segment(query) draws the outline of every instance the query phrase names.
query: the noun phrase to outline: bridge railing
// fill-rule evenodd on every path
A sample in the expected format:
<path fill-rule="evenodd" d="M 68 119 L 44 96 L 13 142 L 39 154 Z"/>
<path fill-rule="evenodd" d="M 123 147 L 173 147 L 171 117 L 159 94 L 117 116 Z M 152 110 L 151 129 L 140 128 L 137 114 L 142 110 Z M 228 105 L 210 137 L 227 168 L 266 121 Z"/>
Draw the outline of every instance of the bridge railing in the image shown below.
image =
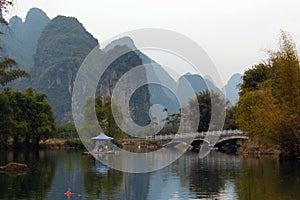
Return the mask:
<path fill-rule="evenodd" d="M 150 136 L 146 137 L 146 140 L 169 140 L 181 138 L 186 138 L 190 137 L 197 138 L 203 138 L 208 135 L 213 136 L 222 136 L 239 135 L 244 135 L 244 132 L 240 130 L 223 130 L 221 131 L 216 131 L 200 132 L 196 132 L 186 133 L 176 134 L 160 135 Z"/>

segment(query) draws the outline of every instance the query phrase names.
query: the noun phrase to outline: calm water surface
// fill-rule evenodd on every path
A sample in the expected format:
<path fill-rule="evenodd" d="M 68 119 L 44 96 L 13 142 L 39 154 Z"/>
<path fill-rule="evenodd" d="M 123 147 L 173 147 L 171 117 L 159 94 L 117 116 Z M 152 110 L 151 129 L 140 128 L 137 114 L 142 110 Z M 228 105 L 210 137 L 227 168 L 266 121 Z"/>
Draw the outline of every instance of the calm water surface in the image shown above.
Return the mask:
<path fill-rule="evenodd" d="M 0 199 L 71 199 L 130 199 L 139 200 L 148 199 L 150 200 L 159 199 L 163 200 L 168 199 L 176 200 L 183 199 L 242 199 L 283 200 L 300 199 L 300 165 L 295 163 L 280 163 L 270 157 L 257 159 L 255 158 L 243 158 L 215 152 L 211 153 L 207 158 L 200 160 L 196 153 L 187 153 L 171 165 L 161 170 L 145 174 L 130 174 L 110 169 L 98 162 L 89 156 L 82 156 L 80 151 L 42 151 L 38 152 L 1 152 L 0 161 L 0 166 L 12 161 L 24 163 L 28 165 L 30 169 L 26 174 L 18 175 L 19 176 L 0 173 Z M 73 194 L 69 197 L 64 194 L 69 188 Z"/>

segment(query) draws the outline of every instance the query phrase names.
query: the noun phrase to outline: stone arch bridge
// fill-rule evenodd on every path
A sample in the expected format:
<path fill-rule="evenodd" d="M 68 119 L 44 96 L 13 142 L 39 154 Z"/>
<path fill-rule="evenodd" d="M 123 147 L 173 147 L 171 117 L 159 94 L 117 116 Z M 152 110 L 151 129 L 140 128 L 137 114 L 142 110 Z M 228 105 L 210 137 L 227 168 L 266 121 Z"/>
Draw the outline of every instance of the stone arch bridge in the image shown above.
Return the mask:
<path fill-rule="evenodd" d="M 241 141 L 249 139 L 243 131 L 237 130 L 225 130 L 221 131 L 217 131 L 199 132 L 185 133 L 165 135 L 157 135 L 145 138 L 150 142 L 164 145 L 165 144 L 170 142 L 174 144 L 182 142 L 190 142 L 191 146 L 191 150 L 198 151 L 202 144 L 207 144 L 209 148 L 229 153 L 235 153 L 240 145 Z"/>

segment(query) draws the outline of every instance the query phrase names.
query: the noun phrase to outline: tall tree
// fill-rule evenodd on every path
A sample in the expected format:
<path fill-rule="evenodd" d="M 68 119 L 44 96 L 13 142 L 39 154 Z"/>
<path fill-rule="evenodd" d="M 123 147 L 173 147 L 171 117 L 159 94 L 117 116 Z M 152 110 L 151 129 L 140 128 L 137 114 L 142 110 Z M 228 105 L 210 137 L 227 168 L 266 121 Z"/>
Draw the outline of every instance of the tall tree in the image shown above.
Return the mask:
<path fill-rule="evenodd" d="M 117 124 L 115 121 L 115 117 L 122 119 L 122 115 L 119 108 L 114 103 L 108 95 L 103 101 L 102 96 L 97 96 L 93 102 L 93 97 L 88 98 L 83 108 L 84 112 L 84 118 L 82 126 L 80 128 L 80 132 L 82 132 L 81 138 L 86 142 L 84 143 L 89 145 L 90 138 L 96 134 L 97 126 L 101 125 L 100 126 L 106 135 L 114 137 L 113 141 L 116 145 L 121 146 L 122 140 L 125 134 Z M 111 109 L 112 105 L 116 107 L 116 113 L 113 114 Z M 98 120 L 96 124 L 93 119 L 95 111 Z"/>
<path fill-rule="evenodd" d="M 32 107 L 30 113 L 28 113 L 28 130 L 31 135 L 31 139 L 33 144 L 37 146 L 39 145 L 39 141 L 42 139 L 46 139 L 55 135 L 57 131 L 54 114 L 53 113 L 51 105 L 46 101 L 47 97 L 47 95 L 46 94 L 34 91 L 32 88 L 28 88 L 26 92 L 27 98 L 33 100 L 32 103 Z"/>
<path fill-rule="evenodd" d="M 13 131 L 13 128 L 14 122 L 12 118 L 13 118 L 13 114 L 11 106 L 9 104 L 9 98 L 4 94 L 0 94 L 0 142 L 5 145 L 7 144 L 9 138 Z"/>
<path fill-rule="evenodd" d="M 23 142 L 27 146 L 31 144 L 38 146 L 40 140 L 49 138 L 55 135 L 57 131 L 55 122 L 55 118 L 53 114 L 52 109 L 50 105 L 46 100 L 47 96 L 42 93 L 34 91 L 32 88 L 28 88 L 26 92 L 14 91 L 9 88 L 5 88 L 0 97 L 2 101 L 0 105 L 0 117 L 4 119 L 0 121 L 1 131 L 0 130 L 1 136 L 3 142 L 6 142 L 9 137 L 13 140 L 13 144 L 17 146 Z"/>
<path fill-rule="evenodd" d="M 274 52 L 270 51 L 268 60 L 246 71 L 243 76 L 243 83 L 240 89 L 240 98 L 237 107 L 237 122 L 240 128 L 248 133 L 251 138 L 259 142 L 263 145 L 270 144 L 276 146 L 278 145 L 281 152 L 281 158 L 287 158 L 300 159 L 300 72 L 300 66 L 295 44 L 289 34 L 281 31 L 279 47 L 279 50 Z"/>
<path fill-rule="evenodd" d="M 219 119 L 222 120 L 222 114 L 224 113 L 219 113 L 224 111 L 225 106 L 228 104 L 219 93 L 211 91 L 210 93 L 208 90 L 199 93 L 195 99 L 190 99 L 187 107 L 183 108 L 184 114 L 186 119 L 189 125 L 192 129 L 193 130 L 197 127 L 198 132 L 204 131 L 208 131 L 209 128 L 215 129 L 218 126 L 211 122 L 212 117 L 215 119 Z M 216 113 L 212 116 L 212 106 L 213 105 Z M 199 118 L 197 118 L 197 114 L 200 114 Z M 199 110 L 194 110 L 197 109 Z"/>
<path fill-rule="evenodd" d="M 281 148 L 282 158 L 296 158 L 300 159 L 300 72 L 299 74 L 300 68 L 299 59 L 297 53 L 296 46 L 294 42 L 289 34 L 281 30 L 280 44 L 279 51 L 272 54 L 270 60 L 271 65 L 273 68 L 276 78 L 274 84 L 274 96 L 278 99 L 278 103 L 282 111 L 280 116 L 284 116 L 282 119 L 281 133 L 279 139 L 279 144 Z"/>

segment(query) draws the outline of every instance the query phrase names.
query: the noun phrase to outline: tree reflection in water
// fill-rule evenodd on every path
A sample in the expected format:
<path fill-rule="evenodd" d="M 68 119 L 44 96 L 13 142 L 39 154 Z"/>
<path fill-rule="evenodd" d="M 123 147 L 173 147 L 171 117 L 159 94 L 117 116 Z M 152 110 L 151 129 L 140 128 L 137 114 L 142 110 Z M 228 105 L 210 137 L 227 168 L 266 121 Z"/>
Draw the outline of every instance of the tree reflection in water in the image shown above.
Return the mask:
<path fill-rule="evenodd" d="M 215 152 L 211 152 L 208 156 L 203 159 L 199 159 L 198 157 L 192 155 L 186 157 L 191 161 L 189 172 L 189 180 L 190 178 L 189 187 L 190 191 L 196 195 L 196 198 L 211 198 L 218 197 L 225 189 L 227 184 L 233 182 L 240 168 L 240 160 L 237 156 L 231 155 Z M 232 193 L 227 195 L 233 195 Z"/>
<path fill-rule="evenodd" d="M 293 163 L 279 163 L 275 159 L 268 157 L 262 157 L 261 159 L 249 158 L 244 158 L 213 152 L 204 159 L 199 159 L 198 154 L 189 152 L 184 155 L 169 166 L 160 170 L 149 173 L 133 174 L 120 172 L 107 167 L 103 165 L 90 156 L 82 156 L 80 151 L 44 151 L 39 152 L 8 152 L 2 153 L 0 157 L 0 166 L 12 161 L 24 163 L 29 166 L 29 170 L 26 174 L 17 176 L 10 176 L 3 173 L 0 174 L 0 199 L 67 199 L 65 193 L 70 188 L 71 195 L 69 199 L 187 199 L 267 199 L 297 199 L 300 195 L 300 171 L 299 164 Z"/>
<path fill-rule="evenodd" d="M 6 174 L 0 174 L 0 189 L 1 199 L 44 199 L 46 195 L 49 191 L 53 180 L 53 176 L 56 170 L 56 159 L 50 159 L 50 155 L 46 152 L 40 151 L 31 152 L 25 151 L 19 152 L 1 152 L 2 156 L 0 158 L 0 165 L 3 165 L 9 162 L 15 162 L 24 163 L 28 165 L 29 169 L 25 174 L 13 176 L 10 176 Z"/>
<path fill-rule="evenodd" d="M 237 190 L 239 199 L 245 199 L 249 200 L 264 199 L 268 200 L 299 199 L 300 195 L 300 171 L 299 164 L 291 162 L 280 163 L 276 159 L 269 157 L 264 157 L 260 159 L 254 158 L 247 158 L 243 159 L 243 167 L 241 172 L 237 178 L 236 181 Z"/>
<path fill-rule="evenodd" d="M 93 196 L 93 198 L 102 199 L 114 199 L 119 195 L 121 184 L 122 186 L 123 178 L 123 172 L 117 171 L 109 168 L 93 158 L 89 156 L 87 156 L 81 159 L 81 166 L 83 173 L 83 178 L 84 176 L 83 182 L 84 190 L 89 196 Z"/>

